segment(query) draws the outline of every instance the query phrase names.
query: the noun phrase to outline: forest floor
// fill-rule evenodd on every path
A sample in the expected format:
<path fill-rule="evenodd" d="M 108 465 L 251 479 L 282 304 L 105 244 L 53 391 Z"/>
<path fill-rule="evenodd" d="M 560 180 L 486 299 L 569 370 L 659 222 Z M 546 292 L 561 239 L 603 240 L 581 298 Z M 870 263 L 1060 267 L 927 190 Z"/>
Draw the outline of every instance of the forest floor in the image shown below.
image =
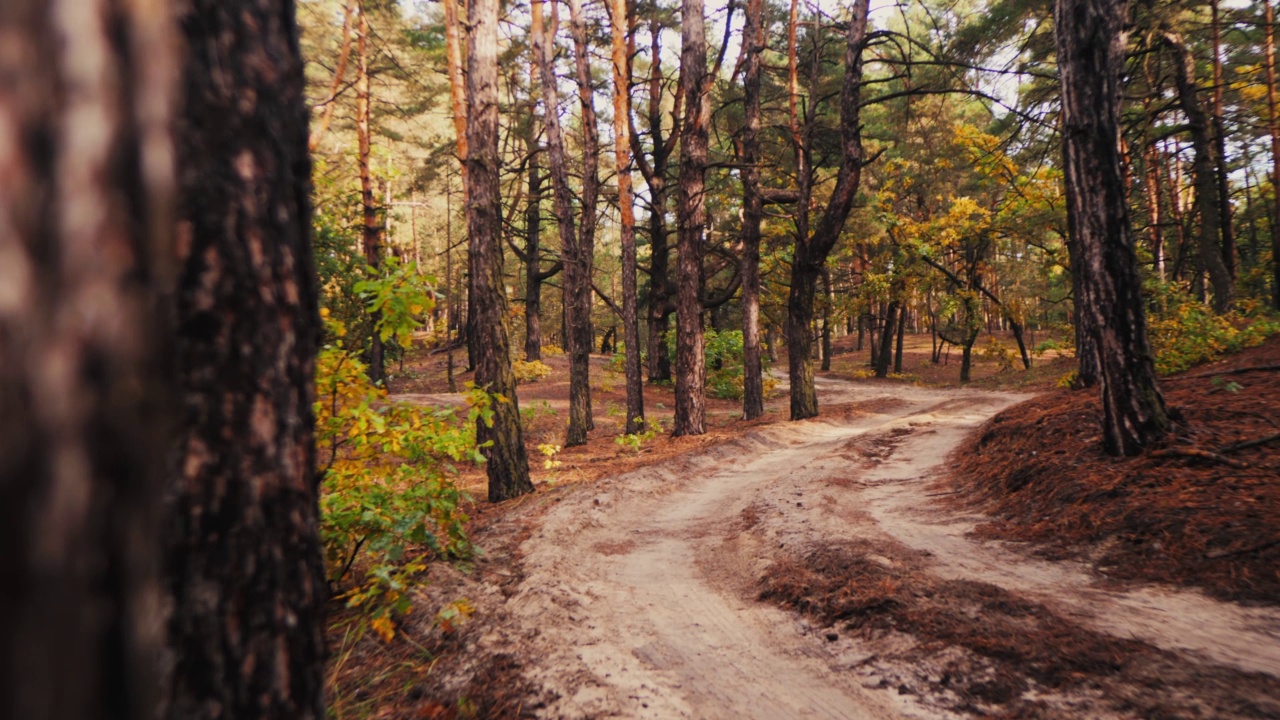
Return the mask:
<path fill-rule="evenodd" d="M 1066 717 L 1099 718 L 1280 717 L 1280 608 L 1275 606 L 1273 536 L 1279 526 L 1274 443 L 1220 452 L 1231 444 L 1261 438 L 1280 397 L 1273 374 L 1214 374 L 1280 360 L 1280 340 L 1164 385 L 1185 423 L 1170 449 L 1209 449 L 1220 458 L 1184 453 L 1117 461 L 1097 455 L 1091 393 L 1046 392 L 1070 367 L 1070 359 L 1043 362 L 1031 371 L 1001 371 L 995 361 L 979 361 L 973 384 L 954 388 L 955 358 L 945 373 L 928 363 L 928 346 L 912 337 L 904 370 L 917 382 L 846 379 L 864 360 L 841 354 L 819 381 L 822 417 L 798 423 L 785 422 L 786 395 L 777 393 L 765 418 L 749 424 L 736 420 L 737 402 L 710 401 L 708 436 L 672 439 L 661 434 L 636 451 L 616 444 L 622 386 L 600 368 L 593 443 L 559 453 L 560 468 L 536 470 L 537 493 L 501 506 L 475 505 L 472 538 L 486 552 L 468 572 L 437 564 L 390 644 L 357 631 L 342 612 L 333 626 L 330 701 L 338 717 L 755 718 Z M 552 358 L 553 376 L 519 390 L 533 444 L 558 441 L 564 420 L 563 358 Z M 442 403 L 438 359 L 428 356 L 392 382 L 412 401 Z M 466 622 L 439 623 L 433 611 L 463 597 L 476 610 Z M 670 417 L 670 389 L 647 388 L 649 414 Z M 480 490 L 478 472 L 461 479 Z"/>

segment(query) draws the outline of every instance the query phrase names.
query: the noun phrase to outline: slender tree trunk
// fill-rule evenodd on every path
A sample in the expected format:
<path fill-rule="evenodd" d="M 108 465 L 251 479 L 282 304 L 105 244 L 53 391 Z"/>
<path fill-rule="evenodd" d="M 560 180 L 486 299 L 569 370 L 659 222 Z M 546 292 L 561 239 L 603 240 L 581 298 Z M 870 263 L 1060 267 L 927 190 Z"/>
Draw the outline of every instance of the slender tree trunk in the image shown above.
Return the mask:
<path fill-rule="evenodd" d="M 470 276 L 474 292 L 469 315 L 475 318 L 476 356 L 475 384 L 494 395 L 492 425 L 477 420 L 477 438 L 486 459 L 489 501 L 499 502 L 533 491 L 518 409 L 515 379 L 511 368 L 506 291 L 504 286 L 501 241 L 502 208 L 500 195 L 498 137 L 498 0 L 471 0 L 469 11 L 467 97 L 468 101 L 466 179 L 468 184 L 467 207 Z M 548 115 L 554 115 L 554 104 L 548 104 Z"/>
<path fill-rule="evenodd" d="M 571 255 L 565 258 L 565 287 L 571 298 L 568 308 L 570 375 L 570 412 L 565 446 L 584 444 L 587 440 L 587 431 L 594 428 L 590 392 L 589 362 L 594 343 L 591 315 L 593 302 L 592 279 L 594 264 L 594 248 L 599 190 L 599 137 L 591 83 L 587 27 L 581 0 L 568 0 L 574 48 L 575 66 L 583 135 L 582 143 L 583 163 L 580 195 L 581 203 L 578 240 Z"/>
<path fill-rule="evenodd" d="M 682 30 L 681 81 L 687 101 L 681 139 L 677 225 L 679 255 L 677 273 L 677 340 L 674 436 L 705 434 L 705 363 L 702 320 L 702 279 L 703 233 L 706 219 L 704 189 L 708 147 L 708 125 L 710 110 L 706 49 L 704 6 L 702 0 L 683 0 L 681 20 Z"/>
<path fill-rule="evenodd" d="M 1280 190 L 1276 190 L 1280 183 L 1280 111 L 1278 105 L 1276 71 L 1276 48 L 1274 10 L 1270 0 L 1264 0 L 1265 24 L 1265 63 L 1268 115 L 1268 129 L 1271 143 L 1273 203 L 1270 228 L 1272 255 L 1272 289 L 1274 306 L 1280 310 Z"/>
<path fill-rule="evenodd" d="M 1221 242 L 1223 260 L 1228 274 L 1234 283 L 1237 275 L 1237 252 L 1232 213 L 1228 163 L 1226 155 L 1226 134 L 1224 122 L 1224 82 L 1221 49 L 1221 29 L 1219 0 L 1211 0 L 1212 76 L 1214 85 L 1212 122 Z"/>
<path fill-rule="evenodd" d="M 842 159 L 830 200 L 812 234 L 798 238 L 792 266 L 788 302 L 787 339 L 789 350 L 789 371 L 791 390 L 791 419 L 796 420 L 817 416 L 818 410 L 811 357 L 811 340 L 808 329 L 812 321 L 817 276 L 838 239 L 857 193 L 863 165 L 860 120 L 862 73 L 862 52 L 867 32 L 868 0 L 855 0 L 848 25 L 845 58 L 845 70 L 841 96 L 841 141 Z"/>
<path fill-rule="evenodd" d="M 163 296 L 171 280 L 173 178 L 169 136 L 174 44 L 169 9 L 116 0 L 83 1 L 69 8 L 39 0 L 5 0 L 0 11 L 0 247 L 0 517 L 0 717 L 51 720 L 155 718 L 164 638 L 160 584 L 161 512 L 171 404 L 163 329 L 170 304 Z"/>
<path fill-rule="evenodd" d="M 631 66 L 630 59 L 633 42 L 629 42 L 631 26 L 626 0 L 610 0 L 613 78 L 614 90 L 614 129 L 620 223 L 620 238 L 622 257 L 622 307 L 625 353 L 625 373 L 627 413 L 625 428 L 626 433 L 638 433 L 644 430 L 643 389 L 641 371 L 641 352 L 638 317 L 637 268 L 629 128 Z"/>
<path fill-rule="evenodd" d="M 465 76 L 466 70 L 463 53 L 463 46 L 467 42 L 458 11 L 458 0 L 443 0 L 445 16 L 446 66 L 450 84 L 452 117 L 455 131 L 456 151 L 461 168 L 463 184 L 464 207 L 469 206 L 468 195 L 470 185 L 467 181 L 467 167 L 468 145 L 467 132 L 468 104 Z M 476 349 L 475 340 L 476 335 L 472 313 L 474 289 L 473 279 L 468 276 L 466 290 L 466 307 L 465 328 L 460 328 L 468 349 L 468 369 L 474 369 Z M 463 11 L 467 10 L 464 2 Z"/>
<path fill-rule="evenodd" d="M 895 328 L 897 324 L 900 301 L 894 297 L 889 303 L 880 338 L 880 342 L 875 370 L 876 377 L 881 378 L 887 377 L 893 358 Z"/>
<path fill-rule="evenodd" d="M 358 169 L 361 191 L 362 225 L 362 249 L 371 273 L 376 275 L 379 271 L 381 260 L 381 240 L 370 165 L 371 145 L 370 110 L 370 79 L 368 65 L 367 43 L 369 32 L 369 25 L 363 0 L 358 0 L 357 5 L 357 24 L 356 53 L 357 57 L 356 100 L 356 131 L 358 143 Z M 381 313 L 376 311 L 371 314 L 371 338 L 368 371 L 371 382 L 385 384 L 384 349 L 379 330 Z"/>
<path fill-rule="evenodd" d="M 904 307 L 900 312 L 897 332 L 895 357 L 894 362 L 894 373 L 901 373 L 903 364 L 904 339 L 908 314 Z"/>
<path fill-rule="evenodd" d="M 1065 175 L 1069 230 L 1080 259 L 1076 265 L 1082 276 L 1083 303 L 1077 302 L 1094 342 L 1102 387 L 1104 444 L 1109 453 L 1133 455 L 1166 434 L 1171 424 L 1156 377 L 1152 352 L 1147 337 L 1146 321 L 1117 148 L 1119 129 L 1126 4 L 1123 0 L 1056 0 L 1054 19 L 1060 74 Z"/>
<path fill-rule="evenodd" d="M 742 164 L 743 204 L 741 236 L 742 246 L 742 299 L 744 362 L 744 385 L 743 406 L 744 420 L 759 418 L 764 412 L 764 400 L 760 338 L 760 282 L 759 267 L 763 203 L 759 186 L 760 175 L 759 134 L 761 119 L 761 57 L 765 44 L 763 22 L 763 0 L 747 0 L 742 38 L 744 121 L 740 143 L 740 160 Z"/>
<path fill-rule="evenodd" d="M 822 308 L 821 357 L 821 370 L 830 372 L 831 366 L 832 338 L 832 306 L 834 301 L 829 270 L 824 267 L 821 276 L 824 299 Z"/>
<path fill-rule="evenodd" d="M 1219 190 L 1216 179 L 1217 165 L 1216 150 L 1211 133 L 1211 124 L 1197 96 L 1194 59 L 1182 39 L 1171 33 L 1165 33 L 1164 39 L 1175 55 L 1173 66 L 1181 109 L 1187 117 L 1194 148 L 1194 160 L 1196 201 L 1201 219 L 1201 232 L 1198 241 L 1201 261 L 1213 287 L 1213 303 L 1217 312 L 1225 312 L 1234 302 L 1234 283 L 1224 258 L 1224 251 Z"/>
<path fill-rule="evenodd" d="M 1148 212 L 1150 242 L 1154 268 L 1160 280 L 1165 280 L 1164 237 L 1162 223 L 1160 180 L 1161 174 L 1159 168 L 1159 151 L 1155 143 L 1150 143 L 1147 148 L 1145 173 L 1146 177 L 1145 187 Z"/>
<path fill-rule="evenodd" d="M 344 9 L 344 15 L 342 31 L 342 39 L 333 77 L 330 86 L 329 93 L 323 108 L 321 116 L 316 125 L 317 129 L 312 135 L 309 141 L 309 150 L 314 152 L 318 146 L 319 142 L 327 132 L 332 120 L 334 112 L 338 104 L 336 100 L 341 92 L 352 45 L 351 21 L 356 10 L 357 0 L 347 0 Z"/>
<path fill-rule="evenodd" d="M 543 278 L 540 267 L 541 198 L 543 177 L 535 160 L 528 169 L 528 189 L 529 197 L 526 202 L 525 224 L 526 228 L 525 258 L 526 268 L 525 311 L 525 360 L 531 362 L 540 360 L 542 343 L 540 319 L 541 307 L 541 293 Z"/>
<path fill-rule="evenodd" d="M 652 143 L 651 162 L 646 162 L 638 132 L 631 128 L 632 153 L 649 189 L 650 205 L 648 234 L 650 239 L 650 279 L 647 313 L 650 383 L 671 381 L 672 371 L 666 340 L 671 315 L 675 309 L 673 300 L 674 292 L 670 277 L 670 253 L 666 215 L 668 200 L 667 178 L 670 160 L 679 136 L 679 120 L 684 95 L 681 87 L 675 92 L 671 132 L 664 136 L 663 123 L 663 83 L 661 41 L 663 27 L 657 19 L 651 22 L 649 94 L 645 115 Z"/>
<path fill-rule="evenodd" d="M 583 379 L 573 374 L 582 370 L 574 359 L 574 345 L 581 337 L 574 324 L 576 319 L 575 310 L 579 296 L 575 289 L 580 283 L 578 278 L 582 267 L 578 247 L 578 237 L 575 231 L 572 192 L 569 185 L 563 137 L 558 112 L 558 93 L 553 64 L 554 25 L 544 29 L 543 6 L 542 0 L 534 0 L 531 9 L 534 60 L 538 70 L 543 99 L 549 171 L 552 182 L 554 204 L 561 245 L 564 268 L 562 336 L 571 361 L 571 405 L 566 446 L 581 445 L 587 441 L 586 413 L 588 408 L 582 387 Z M 589 339 L 586 351 L 589 358 L 590 346 Z"/>
<path fill-rule="evenodd" d="M 960 377 L 961 384 L 971 382 L 972 354 L 972 348 L 979 334 L 977 331 L 972 331 L 967 337 L 962 346 L 962 360 Z"/>

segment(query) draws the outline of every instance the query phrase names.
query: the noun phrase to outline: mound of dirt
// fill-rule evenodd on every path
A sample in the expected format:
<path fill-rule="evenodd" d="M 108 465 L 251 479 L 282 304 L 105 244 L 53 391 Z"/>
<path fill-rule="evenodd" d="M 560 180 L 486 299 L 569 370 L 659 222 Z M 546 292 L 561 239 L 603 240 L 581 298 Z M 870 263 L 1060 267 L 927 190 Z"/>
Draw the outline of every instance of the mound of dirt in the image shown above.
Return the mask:
<path fill-rule="evenodd" d="M 1103 453 L 1100 441 L 1100 405 L 1095 390 L 1054 392 L 1005 410 L 982 427 L 953 457 L 957 501 L 990 513 L 994 520 L 978 527 L 981 536 L 1042 543 L 1040 552 L 1053 558 L 1074 557 L 1089 560 L 1100 573 L 1112 577 L 1198 586 L 1218 598 L 1280 603 L 1280 338 L 1274 338 L 1262 346 L 1161 381 L 1167 403 L 1182 416 L 1175 431 L 1161 446 L 1135 458 L 1114 458 Z"/>

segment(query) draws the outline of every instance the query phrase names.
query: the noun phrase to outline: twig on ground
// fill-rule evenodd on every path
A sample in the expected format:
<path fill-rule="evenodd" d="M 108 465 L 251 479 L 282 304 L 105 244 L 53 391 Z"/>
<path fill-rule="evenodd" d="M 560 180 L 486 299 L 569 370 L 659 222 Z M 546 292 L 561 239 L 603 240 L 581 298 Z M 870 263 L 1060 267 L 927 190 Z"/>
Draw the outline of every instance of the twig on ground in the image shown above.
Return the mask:
<path fill-rule="evenodd" d="M 1156 458 L 1185 457 L 1208 460 L 1224 464 L 1241 469 L 1247 468 L 1249 464 L 1226 457 L 1220 453 L 1198 448 L 1168 448 L 1150 453 L 1150 457 Z"/>
<path fill-rule="evenodd" d="M 1239 550 L 1228 551 L 1224 550 L 1210 552 L 1205 554 L 1205 559 L 1220 559 L 1248 554 L 1265 550 L 1280 545 L 1280 541 L 1270 541 Z"/>
<path fill-rule="evenodd" d="M 1226 453 L 1267 444 L 1275 441 L 1280 440 L 1280 433 L 1275 434 L 1251 440 L 1243 441 L 1222 447 L 1217 451 L 1220 453 Z"/>
<path fill-rule="evenodd" d="M 1280 371 L 1280 365 L 1259 365 L 1234 368 L 1177 377 L 1168 377 L 1161 380 L 1167 382 L 1174 381 L 1209 378 L 1219 376 L 1243 374 L 1254 372 L 1265 372 Z"/>

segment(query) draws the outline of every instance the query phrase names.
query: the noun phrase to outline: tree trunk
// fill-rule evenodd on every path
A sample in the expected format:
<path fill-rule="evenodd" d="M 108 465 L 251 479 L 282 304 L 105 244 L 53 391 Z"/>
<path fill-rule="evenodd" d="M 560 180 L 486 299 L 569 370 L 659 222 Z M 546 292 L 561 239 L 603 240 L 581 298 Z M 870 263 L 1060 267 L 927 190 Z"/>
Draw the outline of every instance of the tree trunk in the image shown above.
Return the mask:
<path fill-rule="evenodd" d="M 638 320 L 637 267 L 629 133 L 631 65 L 630 60 L 634 43 L 629 41 L 632 22 L 628 15 L 626 0 L 610 0 L 613 78 L 614 90 L 614 127 L 618 193 L 620 213 L 620 239 L 622 258 L 622 318 L 624 329 L 624 358 L 627 413 L 624 431 L 629 434 L 643 432 L 644 426 L 643 389 L 641 371 L 641 351 Z"/>
<path fill-rule="evenodd" d="M 763 21 L 763 0 L 747 0 L 742 38 L 744 121 L 740 143 L 740 161 L 742 165 L 743 203 L 741 236 L 742 246 L 742 301 L 744 360 L 744 385 L 743 406 L 744 420 L 759 418 L 764 412 L 764 400 L 760 338 L 760 283 L 759 266 L 763 201 L 760 193 L 759 144 L 758 134 L 761 122 L 761 58 L 765 45 Z"/>
<path fill-rule="evenodd" d="M 830 372 L 831 366 L 832 338 L 832 307 L 834 300 L 829 271 L 824 267 L 821 276 L 824 295 L 824 302 L 822 308 L 821 356 L 821 370 Z"/>
<path fill-rule="evenodd" d="M 1272 285 L 1274 307 L 1280 310 L 1280 192 L 1275 191 L 1280 181 L 1280 111 L 1278 107 L 1276 71 L 1275 32 L 1274 10 L 1270 0 L 1264 0 L 1265 24 L 1265 62 L 1268 115 L 1268 129 L 1271 143 L 1273 202 L 1270 230 L 1272 254 Z"/>
<path fill-rule="evenodd" d="M 543 177 L 536 162 L 532 162 L 528 171 L 528 190 L 529 196 L 526 202 L 525 222 L 526 232 L 525 254 L 526 274 L 525 301 L 525 360 L 530 362 L 542 359 L 540 351 L 542 342 L 540 320 L 542 283 L 544 279 L 540 266 L 541 197 Z"/>
<path fill-rule="evenodd" d="M 500 195 L 498 137 L 498 0 L 471 0 L 469 11 L 467 94 L 468 103 L 467 132 L 468 153 L 466 165 L 469 267 L 474 293 L 469 315 L 475 318 L 473 329 L 477 333 L 475 383 L 494 396 L 492 424 L 477 420 L 477 438 L 486 459 L 489 501 L 498 502 L 533 491 L 518 409 L 515 380 L 511 365 L 501 245 L 502 208 Z M 553 116 L 555 104 L 548 104 L 547 116 Z"/>
<path fill-rule="evenodd" d="M 312 135 L 309 141 L 309 150 L 313 152 L 317 149 L 319 142 L 327 132 L 332 120 L 333 114 L 338 104 L 336 100 L 341 93 L 346 70 L 349 60 L 352 43 L 351 20 L 356 11 L 357 0 L 347 0 L 344 6 L 344 15 L 341 35 L 342 39 L 333 77 L 330 84 L 329 94 L 323 106 L 322 114 L 316 125 L 316 130 Z"/>
<path fill-rule="evenodd" d="M 908 313 L 904 307 L 900 312 L 896 340 L 896 347 L 894 363 L 894 373 L 902 373 L 903 362 L 904 340 Z"/>
<path fill-rule="evenodd" d="M 360 0 L 357 4 L 357 26 L 356 131 L 358 142 L 358 172 L 361 190 L 362 228 L 362 248 L 370 274 L 375 276 L 380 271 L 381 257 L 381 240 L 371 174 L 370 81 L 368 66 L 367 41 L 369 33 L 369 27 L 364 1 Z M 375 311 L 371 315 L 371 332 L 368 371 L 370 381 L 376 384 L 385 384 L 384 349 L 379 326 L 382 313 Z"/>
<path fill-rule="evenodd" d="M 1212 74 L 1214 88 L 1212 122 L 1215 157 L 1215 176 L 1217 183 L 1219 218 L 1221 233 L 1221 251 L 1228 275 L 1234 281 L 1237 276 L 1237 250 L 1232 214 L 1228 163 L 1226 155 L 1226 135 L 1224 123 L 1224 83 L 1221 50 L 1221 30 L 1219 0 L 1211 0 Z"/>
<path fill-rule="evenodd" d="M 705 362 L 701 313 L 703 234 L 706 219 L 704 189 L 708 147 L 708 125 L 710 110 L 706 49 L 704 6 L 702 0 L 683 0 L 681 20 L 682 29 L 681 82 L 687 102 L 681 135 L 681 143 L 677 216 L 678 250 L 677 287 L 677 338 L 674 436 L 705 434 Z"/>
<path fill-rule="evenodd" d="M 168 633 L 174 656 L 168 718 L 323 718 L 324 613 L 326 590 L 318 529 L 318 489 L 313 444 L 314 360 L 320 333 L 316 282 L 311 257 L 310 168 L 304 74 L 291 1 L 193 0 L 181 20 L 188 50 L 177 154 L 181 174 L 177 362 L 184 402 L 175 460 L 176 480 L 169 493 L 168 576 L 174 603 Z M 367 30 L 361 13 L 360 41 Z"/>
<path fill-rule="evenodd" d="M 962 346 L 962 363 L 959 381 L 963 384 L 971 381 L 972 353 L 972 348 L 978 336 L 979 332 L 971 332 Z"/>
<path fill-rule="evenodd" d="M 466 71 L 462 47 L 467 42 L 458 13 L 457 0 L 443 0 L 445 21 L 446 67 L 450 83 L 452 118 L 455 130 L 456 152 L 461 168 L 464 192 L 464 207 L 468 206 L 467 192 L 471 186 L 467 181 L 467 167 L 468 145 L 467 132 L 468 104 L 465 76 Z M 468 349 L 468 369 L 475 369 L 475 342 L 476 333 L 472 311 L 474 290 L 473 279 L 467 276 L 465 328 L 460 328 Z"/>
<path fill-rule="evenodd" d="M 1164 39 L 1175 55 L 1173 66 L 1181 109 L 1187 117 L 1193 143 L 1196 202 L 1201 219 L 1201 232 L 1198 241 L 1200 259 L 1213 287 L 1213 305 L 1218 312 L 1224 312 L 1234 304 L 1234 283 L 1224 257 L 1219 190 L 1216 179 L 1217 157 L 1211 133 L 1210 119 L 1206 115 L 1197 96 L 1194 59 L 1182 39 L 1171 33 L 1165 33 Z"/>
<path fill-rule="evenodd" d="M 881 378 L 887 377 L 893 358 L 894 347 L 893 342 L 900 304 L 898 299 L 894 298 L 889 303 L 881 335 L 875 370 L 876 377 Z"/>
<path fill-rule="evenodd" d="M 842 158 L 832 195 L 812 236 L 799 236 L 792 266 L 788 303 L 787 340 L 789 348 L 789 372 L 791 388 L 791 419 L 796 420 L 817 416 L 818 408 L 811 358 L 811 341 L 807 330 L 812 319 L 817 276 L 838 239 L 857 193 L 863 165 L 860 119 L 860 103 L 862 79 L 862 52 L 867 32 L 868 0 L 855 0 L 848 25 L 844 77 L 841 95 L 841 140 Z"/>
<path fill-rule="evenodd" d="M 1162 209 L 1161 204 L 1159 157 L 1159 150 L 1155 143 L 1150 143 L 1146 151 L 1145 170 L 1145 192 L 1148 209 L 1148 218 L 1151 250 L 1154 270 L 1161 281 L 1165 280 L 1165 257 Z"/>
<path fill-rule="evenodd" d="M 591 81 L 587 27 L 581 0 L 568 0 L 574 48 L 576 77 L 581 115 L 583 165 L 581 177 L 581 209 L 578 239 L 571 255 L 565 258 L 565 288 L 571 297 L 567 318 L 570 335 L 567 351 L 570 359 L 570 409 L 565 447 L 587 443 L 587 430 L 594 429 L 590 392 L 589 362 L 594 343 L 591 315 L 593 301 L 592 278 L 594 263 L 594 248 L 599 190 L 599 138 Z"/>
<path fill-rule="evenodd" d="M 645 115 L 652 142 L 651 161 L 646 162 L 638 132 L 631 128 L 632 153 L 649 190 L 650 206 L 648 234 L 650 239 L 650 279 L 647 314 L 649 358 L 648 369 L 650 383 L 671 381 L 672 370 L 666 342 L 670 318 L 675 309 L 673 301 L 674 292 L 670 277 L 670 253 L 666 213 L 668 195 L 667 180 L 670 159 L 679 136 L 679 119 L 684 95 L 682 89 L 678 89 L 673 104 L 671 133 L 665 137 L 663 133 L 663 79 L 661 57 L 662 24 L 656 19 L 651 22 L 649 96 Z"/>
<path fill-rule="evenodd" d="M 562 334 L 571 362 L 571 385 L 570 416 L 565 445 L 571 446 L 584 444 L 587 440 L 586 415 L 588 408 L 581 375 L 583 370 L 575 356 L 575 345 L 582 337 L 576 324 L 580 295 L 577 290 L 581 283 L 579 279 L 582 267 L 575 230 L 572 192 L 569 185 L 567 165 L 558 108 L 558 93 L 553 64 L 554 26 L 544 28 L 542 0 L 534 0 L 531 9 L 534 60 L 538 70 L 543 99 L 549 171 L 552 182 L 555 211 L 561 244 L 564 269 L 562 292 L 563 325 Z M 584 352 L 590 357 L 590 338 Z"/>
<path fill-rule="evenodd" d="M 173 179 L 169 140 L 172 54 L 171 19 L 166 12 L 119 0 L 77 2 L 73 11 L 39 0 L 8 0 L 0 6 L 0 167 L 0 430 L 0 683 L 0 717 L 51 720 L 154 718 L 164 638 L 159 571 L 161 543 L 160 509 L 166 476 L 169 388 L 164 334 L 171 269 Z"/>
<path fill-rule="evenodd" d="M 1171 423 L 1158 385 L 1149 341 L 1117 146 L 1119 129 L 1126 4 L 1123 0 L 1056 0 L 1054 22 L 1060 72 L 1064 160 L 1069 231 L 1079 256 L 1083 296 L 1077 301 L 1094 344 L 1102 387 L 1104 444 L 1109 453 L 1132 455 L 1167 434 Z"/>

